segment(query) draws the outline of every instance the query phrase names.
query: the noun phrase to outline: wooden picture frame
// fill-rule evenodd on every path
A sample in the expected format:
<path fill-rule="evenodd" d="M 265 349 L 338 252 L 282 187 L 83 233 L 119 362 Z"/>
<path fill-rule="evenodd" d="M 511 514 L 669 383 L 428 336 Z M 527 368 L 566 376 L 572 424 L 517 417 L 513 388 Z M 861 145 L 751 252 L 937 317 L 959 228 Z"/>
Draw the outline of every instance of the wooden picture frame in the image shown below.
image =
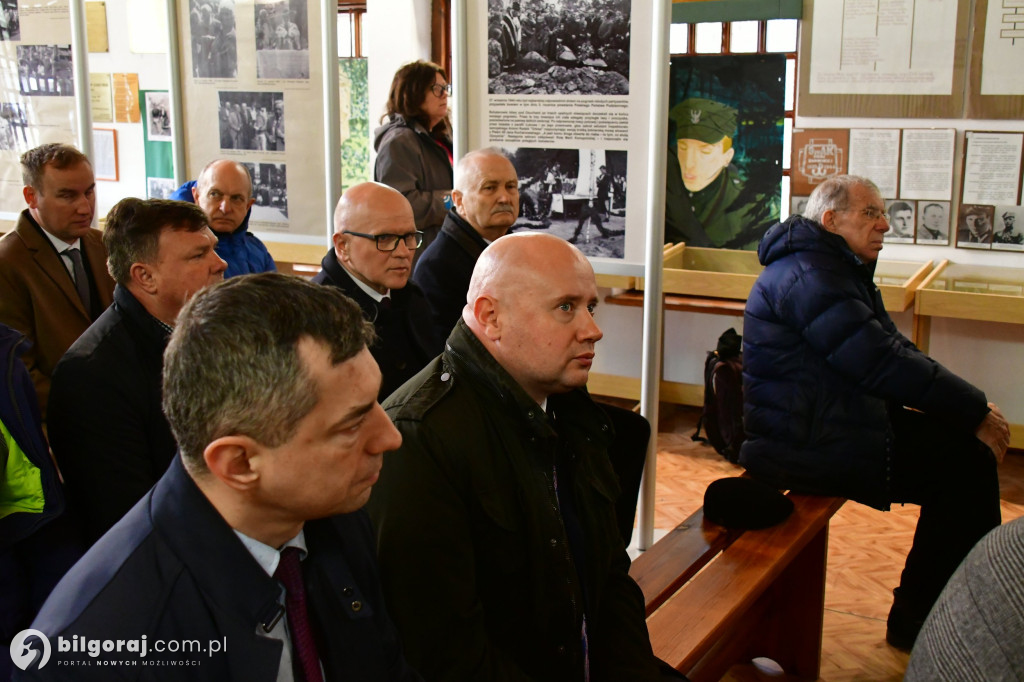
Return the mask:
<path fill-rule="evenodd" d="M 117 138 L 117 130 L 104 128 L 93 128 L 93 157 L 95 179 L 106 181 L 119 181 L 119 172 Z"/>

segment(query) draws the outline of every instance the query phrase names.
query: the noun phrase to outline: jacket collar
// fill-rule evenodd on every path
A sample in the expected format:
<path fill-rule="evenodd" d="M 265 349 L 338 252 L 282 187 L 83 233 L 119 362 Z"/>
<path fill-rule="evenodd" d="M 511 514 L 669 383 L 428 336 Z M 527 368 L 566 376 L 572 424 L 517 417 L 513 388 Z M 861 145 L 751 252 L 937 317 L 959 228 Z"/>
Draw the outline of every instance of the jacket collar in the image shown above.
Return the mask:
<path fill-rule="evenodd" d="M 19 220 L 15 229 L 37 264 L 50 279 L 54 281 L 71 304 L 85 316 L 89 323 L 93 322 L 91 311 L 87 311 L 76 290 L 74 282 L 56 249 L 49 239 L 43 234 L 43 229 L 34 219 L 27 208 L 21 212 Z M 81 244 L 81 252 L 87 263 L 86 267 L 91 267 L 91 250 L 87 252 L 85 248 L 85 239 Z"/>
<path fill-rule="evenodd" d="M 451 237 L 457 245 L 471 257 L 476 259 L 488 245 L 487 241 L 464 219 L 459 215 L 454 207 L 449 210 L 442 227 L 442 232 Z"/>
<path fill-rule="evenodd" d="M 170 334 L 158 320 L 150 313 L 145 308 L 128 289 L 116 283 L 114 291 L 114 304 L 122 314 L 125 319 L 131 324 L 153 345 L 159 347 L 162 353 L 169 340 Z"/>
<path fill-rule="evenodd" d="M 209 600 L 223 608 L 226 613 L 239 614 L 255 628 L 262 626 L 264 632 L 269 631 L 275 619 L 283 616 L 278 600 L 280 588 L 277 582 L 262 569 L 224 519 L 200 490 L 185 469 L 179 452 L 173 459 L 167 471 L 154 487 L 150 507 L 154 530 L 168 545 L 202 587 Z"/>

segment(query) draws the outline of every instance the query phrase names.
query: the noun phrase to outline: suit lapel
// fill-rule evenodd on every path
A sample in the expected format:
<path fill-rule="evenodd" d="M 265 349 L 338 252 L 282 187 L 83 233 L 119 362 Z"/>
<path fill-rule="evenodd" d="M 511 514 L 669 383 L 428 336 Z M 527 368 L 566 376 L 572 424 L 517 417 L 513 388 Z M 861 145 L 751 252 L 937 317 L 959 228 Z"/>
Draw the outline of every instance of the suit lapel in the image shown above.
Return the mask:
<path fill-rule="evenodd" d="M 50 278 L 73 305 L 84 317 L 89 324 L 92 320 L 90 312 L 86 310 L 75 288 L 74 282 L 53 246 L 35 225 L 23 214 L 16 227 L 16 231 L 22 239 L 38 267 Z"/>

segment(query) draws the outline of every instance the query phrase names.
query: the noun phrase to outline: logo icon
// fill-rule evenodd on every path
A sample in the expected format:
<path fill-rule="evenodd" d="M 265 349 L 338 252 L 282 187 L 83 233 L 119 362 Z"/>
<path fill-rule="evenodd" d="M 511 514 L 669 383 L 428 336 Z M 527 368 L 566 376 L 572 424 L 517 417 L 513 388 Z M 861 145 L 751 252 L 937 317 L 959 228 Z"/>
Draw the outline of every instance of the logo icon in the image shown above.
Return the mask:
<path fill-rule="evenodd" d="M 27 644 L 26 641 L 34 637 L 42 642 L 42 654 L 35 669 L 40 669 L 45 666 L 51 656 L 51 645 L 46 635 L 36 629 L 27 629 L 18 633 L 13 639 L 10 646 L 10 654 L 15 665 L 22 670 L 28 669 L 38 657 L 39 650 Z"/>
<path fill-rule="evenodd" d="M 702 110 L 698 109 L 691 109 L 689 112 L 690 120 L 691 124 L 695 125 L 700 123 L 702 114 Z"/>

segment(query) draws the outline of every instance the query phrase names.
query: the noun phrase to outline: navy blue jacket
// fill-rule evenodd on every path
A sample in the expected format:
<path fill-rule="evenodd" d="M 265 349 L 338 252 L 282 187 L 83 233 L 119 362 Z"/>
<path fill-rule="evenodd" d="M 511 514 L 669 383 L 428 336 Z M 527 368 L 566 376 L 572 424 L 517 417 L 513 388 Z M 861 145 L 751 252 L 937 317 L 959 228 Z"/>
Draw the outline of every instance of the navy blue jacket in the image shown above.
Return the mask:
<path fill-rule="evenodd" d="M 472 273 L 479 256 L 488 244 L 470 224 L 457 214 L 453 207 L 448 213 L 436 240 L 427 247 L 417 261 L 412 280 L 422 291 L 430 307 L 435 336 L 440 339 L 447 339 L 459 319 L 465 306 Z"/>
<path fill-rule="evenodd" d="M 104 680 L 169 679 L 262 682 L 276 682 L 282 650 L 281 641 L 263 635 L 284 612 L 278 603 L 281 585 L 265 572 L 184 470 L 180 457 L 176 457 L 167 472 L 150 492 L 82 558 L 57 586 L 31 626 L 49 637 L 53 656 L 43 669 L 16 673 L 14 680 Z M 305 523 L 305 534 L 309 554 L 303 565 L 310 614 L 324 638 L 318 648 L 326 679 L 367 682 L 421 680 L 404 660 L 395 630 L 385 610 L 377 575 L 374 540 L 367 515 L 361 511 Z M 145 659 L 128 651 L 101 652 L 95 659 L 87 653 L 59 652 L 57 637 L 72 641 L 75 634 L 91 640 L 139 640 L 145 635 L 150 649 Z M 153 650 L 156 640 L 198 640 L 202 651 L 161 654 Z M 193 661 L 191 666 L 178 668 L 159 666 L 161 661 Z M 140 665 L 109 667 L 98 662 L 136 660 Z M 209 642 L 220 642 L 224 651 L 210 652 Z M 71 660 L 91 662 L 88 666 L 66 665 Z"/>
<path fill-rule="evenodd" d="M 227 278 L 239 275 L 276 271 L 276 264 L 261 240 L 248 231 L 251 206 L 240 226 L 230 233 L 214 232 L 219 239 L 214 252 L 229 264 L 223 276 Z M 197 183 L 193 180 L 182 185 L 171 195 L 171 199 L 195 203 L 191 190 Z"/>
<path fill-rule="evenodd" d="M 872 281 L 874 264 L 862 264 L 839 236 L 802 217 L 795 216 L 770 228 L 759 245 L 759 259 L 766 266 L 749 296 L 744 319 L 744 423 L 748 439 L 741 448 L 740 461 L 752 474 L 781 488 L 847 497 L 886 510 L 890 500 L 889 467 L 893 438 L 888 411 L 905 406 L 933 415 L 956 431 L 973 433 L 988 411 L 985 394 L 917 349 L 896 327 L 884 309 L 880 292 Z"/>

